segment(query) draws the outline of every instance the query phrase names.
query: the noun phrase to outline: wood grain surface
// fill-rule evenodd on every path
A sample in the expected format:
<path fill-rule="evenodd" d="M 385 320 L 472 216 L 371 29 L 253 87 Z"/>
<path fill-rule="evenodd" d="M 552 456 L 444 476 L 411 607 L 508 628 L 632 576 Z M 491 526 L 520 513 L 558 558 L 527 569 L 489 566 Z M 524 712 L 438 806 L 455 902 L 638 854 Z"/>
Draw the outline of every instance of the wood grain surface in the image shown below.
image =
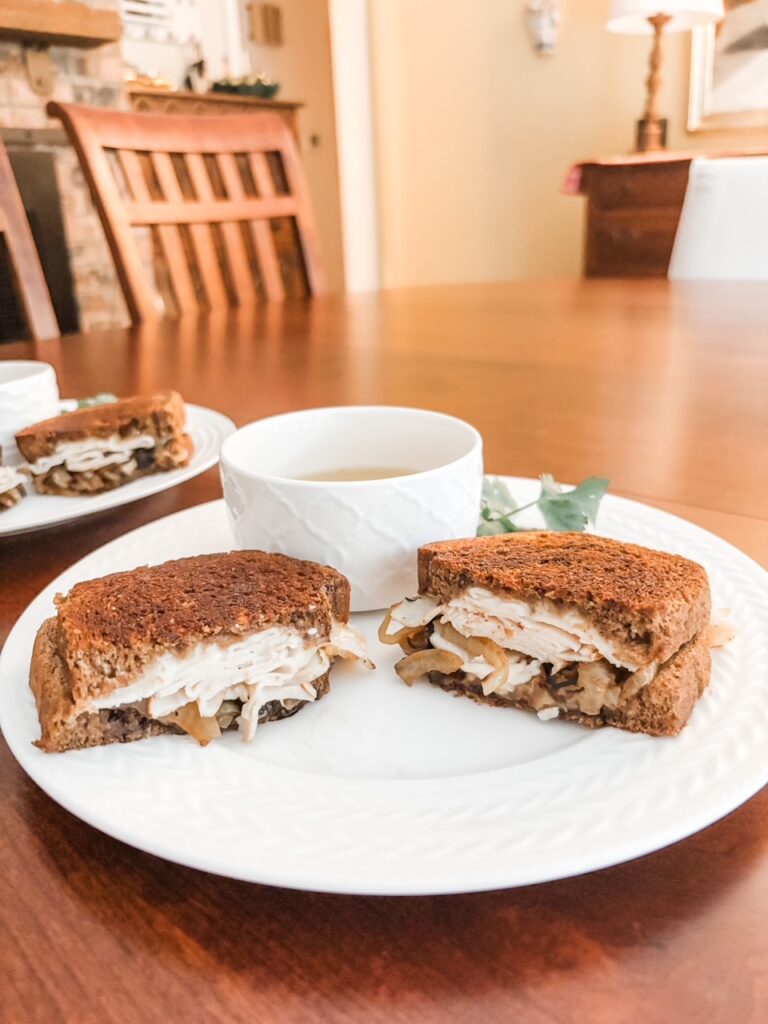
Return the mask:
<path fill-rule="evenodd" d="M 338 897 L 278 890 L 217 878 L 144 855 L 83 825 L 39 792 L 0 743 L 0 1019 L 8 1024 L 203 1022 L 499 1024 L 764 1024 L 768 1016 L 768 802 L 765 791 L 704 832 L 641 860 L 574 879 L 516 890 L 465 896 L 410 898 Z M 322 404 L 376 402 L 421 405 L 466 417 L 484 433 L 488 471 L 528 476 L 548 471 L 569 482 L 593 473 L 610 476 L 613 490 L 668 509 L 717 532 L 768 565 L 768 285 L 669 285 L 664 282 L 586 281 L 427 289 L 305 301 L 47 342 L 2 346 L 0 358 L 38 357 L 54 363 L 65 397 L 110 390 L 124 394 L 175 385 L 189 401 L 219 408 L 240 423 L 275 412 Z M 97 546 L 143 523 L 221 494 L 217 473 L 212 471 L 171 491 L 62 527 L 0 542 L 0 638 L 39 590 L 68 565 Z"/>

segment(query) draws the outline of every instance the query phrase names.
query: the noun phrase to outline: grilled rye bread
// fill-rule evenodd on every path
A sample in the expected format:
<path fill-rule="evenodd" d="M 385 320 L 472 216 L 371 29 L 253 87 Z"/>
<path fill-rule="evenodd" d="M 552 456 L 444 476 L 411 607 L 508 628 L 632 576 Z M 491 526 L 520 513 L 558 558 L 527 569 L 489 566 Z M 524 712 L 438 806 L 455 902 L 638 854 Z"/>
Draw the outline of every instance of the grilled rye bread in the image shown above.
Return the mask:
<path fill-rule="evenodd" d="M 172 659 L 171 671 L 184 675 L 194 658 L 207 658 L 204 681 L 227 695 L 234 684 L 220 673 L 228 649 L 280 633 L 304 652 L 313 654 L 331 643 L 333 630 L 348 621 L 350 587 L 345 577 L 331 568 L 281 555 L 254 551 L 239 551 L 181 559 L 76 584 L 68 595 L 56 598 L 57 614 L 42 624 L 33 649 L 30 684 L 36 699 L 42 734 L 39 746 L 49 751 L 127 741 L 179 729 L 173 713 L 153 716 L 146 692 L 125 701 L 120 696 L 133 697 L 161 658 Z M 257 709 L 260 721 L 281 717 L 299 707 L 299 699 L 318 700 L 328 689 L 327 668 L 335 650 L 317 661 L 318 673 L 310 680 L 314 690 L 282 704 L 273 694 Z M 222 696 L 227 727 L 234 725 L 245 696 Z"/>
<path fill-rule="evenodd" d="M 559 717 L 593 727 L 607 725 L 654 735 L 674 735 L 685 725 L 710 676 L 709 631 L 711 604 L 707 577 L 703 567 L 685 558 L 591 535 L 540 531 L 428 544 L 418 554 L 419 597 L 394 606 L 382 627 L 382 640 L 400 643 L 407 655 L 396 668 L 406 683 L 423 677 L 444 689 L 488 704 L 534 710 L 542 718 Z"/>
<path fill-rule="evenodd" d="M 164 391 L 151 395 L 125 398 L 112 403 L 77 410 L 28 426 L 16 434 L 16 441 L 20 451 L 29 464 L 36 489 L 41 493 L 76 495 L 109 490 L 147 474 L 174 469 L 187 464 L 193 452 L 192 440 L 184 432 L 186 413 L 182 397 L 176 391 Z"/>

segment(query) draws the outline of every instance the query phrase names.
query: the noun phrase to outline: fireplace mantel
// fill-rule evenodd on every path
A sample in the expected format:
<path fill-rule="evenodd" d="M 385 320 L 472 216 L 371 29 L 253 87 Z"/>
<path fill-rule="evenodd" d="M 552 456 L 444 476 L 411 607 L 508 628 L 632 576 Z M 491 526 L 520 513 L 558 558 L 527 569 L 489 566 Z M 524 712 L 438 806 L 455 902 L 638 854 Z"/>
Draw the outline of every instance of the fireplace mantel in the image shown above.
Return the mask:
<path fill-rule="evenodd" d="M 77 2 L 53 2 L 49 0 L 0 0 L 0 39 L 7 39 L 30 44 L 82 47 L 95 47 L 120 40 L 122 29 L 119 14 L 114 10 L 93 8 Z"/>

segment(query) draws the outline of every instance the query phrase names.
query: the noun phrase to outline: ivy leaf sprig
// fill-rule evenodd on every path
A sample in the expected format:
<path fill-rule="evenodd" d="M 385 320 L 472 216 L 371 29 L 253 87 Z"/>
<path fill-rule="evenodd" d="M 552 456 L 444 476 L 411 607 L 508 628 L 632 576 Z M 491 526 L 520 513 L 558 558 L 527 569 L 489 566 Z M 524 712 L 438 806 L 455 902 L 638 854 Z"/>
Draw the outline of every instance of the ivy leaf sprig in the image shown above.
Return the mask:
<path fill-rule="evenodd" d="M 111 393 L 98 393 L 98 394 L 77 399 L 76 401 L 78 409 L 95 407 L 100 405 L 113 403 L 118 400 L 117 396 Z"/>
<path fill-rule="evenodd" d="M 520 531 L 526 529 L 516 524 L 513 520 L 519 513 L 534 506 L 538 506 L 548 530 L 582 532 L 589 523 L 594 525 L 600 502 L 610 484 L 608 479 L 596 477 L 587 478 L 576 487 L 566 492 L 549 473 L 540 476 L 541 492 L 536 500 L 519 507 L 505 484 L 497 478 L 487 478 L 483 485 L 480 518 L 477 533 L 479 537 Z"/>

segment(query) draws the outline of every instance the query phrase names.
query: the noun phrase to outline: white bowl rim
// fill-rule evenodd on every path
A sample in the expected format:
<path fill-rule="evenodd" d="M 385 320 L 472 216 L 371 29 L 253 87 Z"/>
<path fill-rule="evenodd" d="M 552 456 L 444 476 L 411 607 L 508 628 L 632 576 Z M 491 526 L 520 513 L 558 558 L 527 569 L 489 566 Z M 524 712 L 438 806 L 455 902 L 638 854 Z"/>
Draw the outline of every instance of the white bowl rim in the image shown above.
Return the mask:
<path fill-rule="evenodd" d="M 395 482 L 420 479 L 459 465 L 483 449 L 483 438 L 477 428 L 461 418 L 439 411 L 410 406 L 386 405 L 350 405 L 311 407 L 280 413 L 254 420 L 240 427 L 224 441 L 220 451 L 220 461 L 222 472 L 225 468 L 248 475 L 251 479 L 300 488 L 358 488 L 362 486 L 373 487 L 390 485 Z M 472 445 L 465 453 L 457 458 L 430 468 L 398 476 L 356 480 L 307 480 L 265 473 L 245 467 L 230 455 L 229 451 L 240 434 L 254 426 L 314 413 L 337 413 L 343 415 L 360 412 L 393 412 L 418 413 L 457 424 L 468 431 L 472 438 Z"/>
<path fill-rule="evenodd" d="M 1 360 L 0 365 L 0 388 L 7 389 L 19 386 L 27 386 L 37 377 L 44 375 L 52 375 L 55 382 L 56 374 L 53 365 L 41 360 Z M 3 379 L 3 372 L 14 367 L 28 370 L 23 375 Z"/>

